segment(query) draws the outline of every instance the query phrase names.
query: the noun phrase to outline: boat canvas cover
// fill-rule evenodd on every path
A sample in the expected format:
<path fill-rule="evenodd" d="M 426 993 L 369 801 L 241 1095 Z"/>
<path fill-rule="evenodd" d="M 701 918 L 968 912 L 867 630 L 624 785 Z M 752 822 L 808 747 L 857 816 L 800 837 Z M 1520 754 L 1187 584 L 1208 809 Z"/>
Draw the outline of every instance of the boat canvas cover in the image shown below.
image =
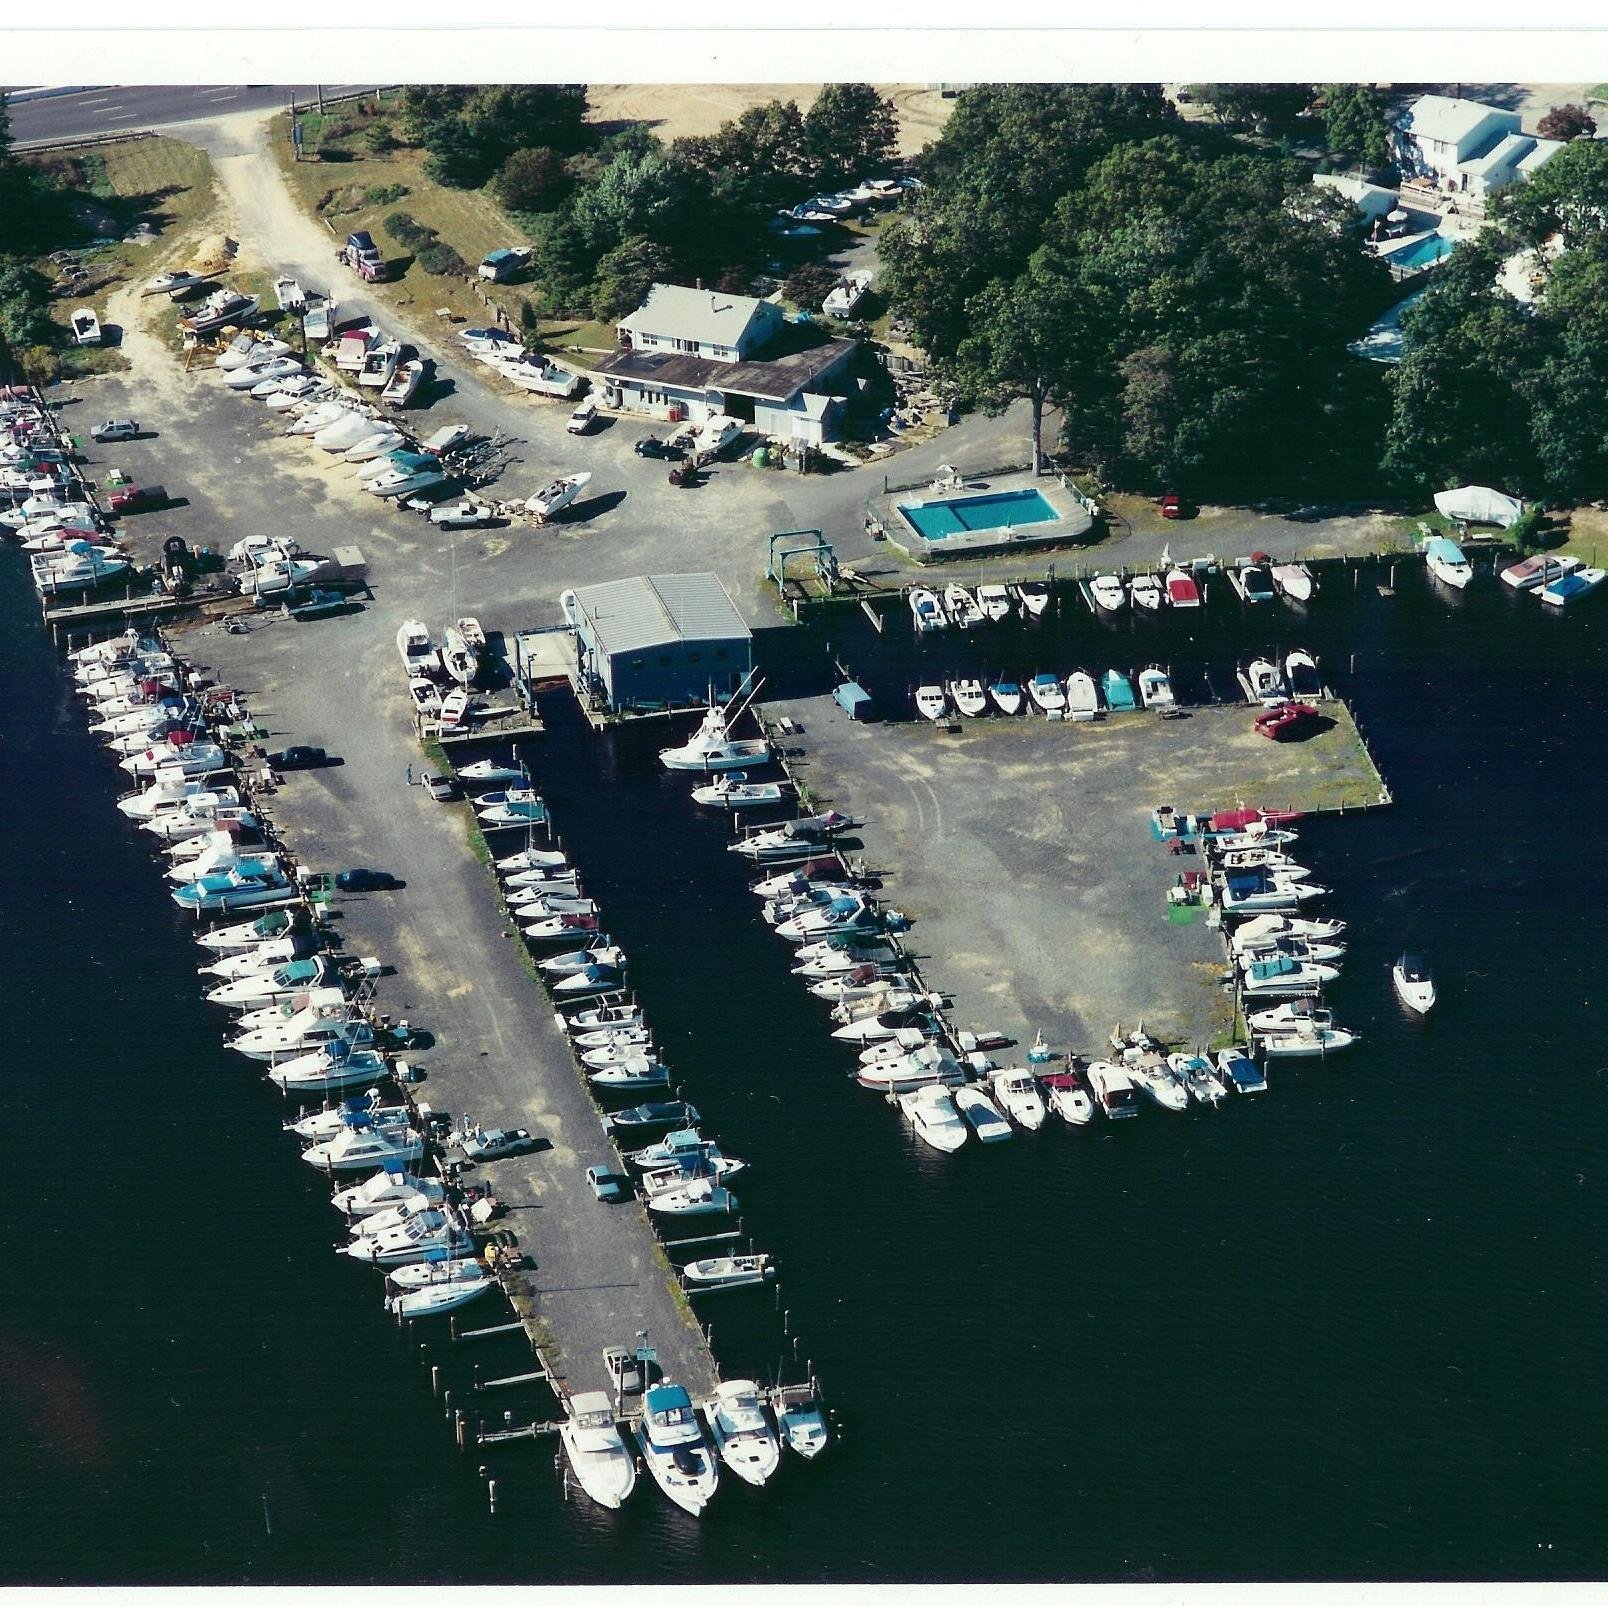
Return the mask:
<path fill-rule="evenodd" d="M 1522 515 L 1523 505 L 1516 499 L 1487 486 L 1468 485 L 1435 494 L 1434 500 L 1437 510 L 1445 517 L 1469 523 L 1490 524 L 1507 529 Z"/>
<path fill-rule="evenodd" d="M 1289 956 L 1281 955 L 1271 959 L 1255 963 L 1250 968 L 1251 977 L 1260 980 L 1270 980 L 1282 975 L 1296 973 L 1300 968 L 1299 964 Z"/>
<path fill-rule="evenodd" d="M 1426 557 L 1448 565 L 1465 565 L 1468 559 L 1456 543 L 1445 537 L 1438 536 L 1430 539 L 1425 546 Z"/>

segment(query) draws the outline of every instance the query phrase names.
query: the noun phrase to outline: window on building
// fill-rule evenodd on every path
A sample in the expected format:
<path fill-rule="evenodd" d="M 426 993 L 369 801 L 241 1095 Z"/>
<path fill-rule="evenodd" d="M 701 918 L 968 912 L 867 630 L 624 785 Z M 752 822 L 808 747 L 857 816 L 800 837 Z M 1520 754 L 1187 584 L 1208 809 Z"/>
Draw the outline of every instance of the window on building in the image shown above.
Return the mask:
<path fill-rule="evenodd" d="M 689 664 L 698 664 L 701 660 L 701 653 L 694 651 L 688 654 L 688 660 Z"/>
<path fill-rule="evenodd" d="M 728 656 L 728 650 L 723 647 L 715 649 L 715 658 L 722 661 L 726 660 Z"/>

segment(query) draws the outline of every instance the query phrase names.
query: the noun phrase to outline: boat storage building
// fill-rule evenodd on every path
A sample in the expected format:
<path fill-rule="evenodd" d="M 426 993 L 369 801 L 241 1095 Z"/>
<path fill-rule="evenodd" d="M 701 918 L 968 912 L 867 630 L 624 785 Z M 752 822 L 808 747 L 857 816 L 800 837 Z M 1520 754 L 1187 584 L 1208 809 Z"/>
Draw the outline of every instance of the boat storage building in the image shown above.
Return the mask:
<path fill-rule="evenodd" d="M 583 693 L 615 711 L 693 705 L 732 694 L 752 672 L 752 634 L 719 578 L 711 572 L 633 577 L 566 591 L 559 600 L 575 635 L 578 674 Z"/>

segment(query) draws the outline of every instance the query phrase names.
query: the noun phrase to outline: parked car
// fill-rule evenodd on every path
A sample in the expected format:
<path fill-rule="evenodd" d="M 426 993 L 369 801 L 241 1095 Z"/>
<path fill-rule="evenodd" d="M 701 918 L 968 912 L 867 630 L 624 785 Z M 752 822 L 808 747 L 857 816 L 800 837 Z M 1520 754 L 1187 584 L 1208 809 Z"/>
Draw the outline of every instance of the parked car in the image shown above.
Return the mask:
<path fill-rule="evenodd" d="M 566 427 L 569 432 L 577 435 L 586 433 L 591 427 L 598 415 L 598 406 L 595 397 L 589 394 L 577 405 L 568 419 Z"/>
<path fill-rule="evenodd" d="M 322 747 L 307 745 L 292 745 L 284 749 L 268 753 L 266 761 L 271 768 L 278 771 L 300 770 L 322 767 L 328 762 L 328 755 Z"/>
<path fill-rule="evenodd" d="M 1160 499 L 1160 512 L 1163 519 L 1175 520 L 1193 518 L 1198 510 L 1192 503 L 1177 493 L 1167 493 Z"/>
<path fill-rule="evenodd" d="M 139 487 L 125 487 L 111 493 L 108 498 L 108 509 L 115 513 L 137 513 L 166 505 L 169 499 L 164 487 L 157 485 Z"/>
<path fill-rule="evenodd" d="M 397 880 L 391 873 L 365 868 L 352 868 L 335 873 L 333 880 L 337 890 L 345 892 L 388 890 L 398 886 Z"/>
<path fill-rule="evenodd" d="M 536 1140 L 528 1130 L 522 1128 L 508 1129 L 475 1127 L 472 1131 L 457 1140 L 457 1145 L 468 1158 L 477 1161 L 491 1160 L 528 1152 L 536 1147 Z"/>
<path fill-rule="evenodd" d="M 424 776 L 424 786 L 429 796 L 435 801 L 452 801 L 460 795 L 461 791 L 460 785 L 456 777 L 430 772 Z"/>
<path fill-rule="evenodd" d="M 667 442 L 651 435 L 635 442 L 633 449 L 637 455 L 666 460 L 679 460 L 685 456 L 685 449 L 674 442 Z"/>
<path fill-rule="evenodd" d="M 623 1346 L 611 1346 L 604 1349 L 602 1355 L 611 1385 L 616 1392 L 628 1394 L 640 1393 L 643 1387 L 642 1370 L 632 1350 Z"/>
<path fill-rule="evenodd" d="M 587 1169 L 586 1178 L 597 1200 L 608 1202 L 617 1202 L 630 1198 L 631 1192 L 625 1180 L 605 1166 L 592 1166 Z"/>
<path fill-rule="evenodd" d="M 471 528 L 490 522 L 494 515 L 488 507 L 466 497 L 453 502 L 434 505 L 429 509 L 429 517 L 432 524 L 444 528 Z"/>
<path fill-rule="evenodd" d="M 140 427 L 137 421 L 130 419 L 108 419 L 91 431 L 93 440 L 103 443 L 132 440 L 140 435 Z"/>

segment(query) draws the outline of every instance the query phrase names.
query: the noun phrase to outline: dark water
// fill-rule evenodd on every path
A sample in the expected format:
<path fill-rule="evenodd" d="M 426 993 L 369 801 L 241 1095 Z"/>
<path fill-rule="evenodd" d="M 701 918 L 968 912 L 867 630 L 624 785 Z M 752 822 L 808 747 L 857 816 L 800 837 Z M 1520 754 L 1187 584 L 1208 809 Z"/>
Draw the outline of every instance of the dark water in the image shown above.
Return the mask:
<path fill-rule="evenodd" d="M 334 1213 L 277 1128 L 282 1106 L 232 1054 L 196 994 L 194 950 L 143 849 L 109 806 L 117 786 L 65 691 L 15 554 L 0 552 L 0 944 L 8 974 L 7 1094 L 13 1177 L 0 1235 L 10 1276 L 0 1320 L 0 1577 L 7 1581 L 1043 1579 L 1602 1576 L 1608 1565 L 1599 1494 L 1608 1466 L 1599 1366 L 1608 1175 L 1601 1156 L 1608 1059 L 1598 1041 L 1601 871 L 1588 837 L 1608 726 L 1608 629 L 1593 604 L 1559 620 L 1486 579 L 1453 604 L 1407 573 L 1394 601 L 1336 585 L 1287 636 L 1314 646 L 1348 687 L 1399 802 L 1394 811 L 1308 826 L 1301 845 L 1352 929 L 1337 1011 L 1366 1041 L 1341 1064 L 1275 1071 L 1270 1094 L 1214 1112 L 1041 1134 L 947 1159 L 913 1148 L 893 1114 L 851 1083 L 818 1006 L 788 977 L 786 948 L 763 932 L 722 821 L 701 817 L 653 760 L 654 729 L 594 740 L 560 704 L 533 762 L 568 843 L 626 948 L 667 1054 L 725 1144 L 754 1163 L 739 1185 L 749 1226 L 783 1266 L 782 1299 L 844 1427 L 841 1445 L 813 1467 L 792 1461 L 767 1493 L 728 1487 L 700 1525 L 643 1487 L 623 1514 L 561 1503 L 547 1450 L 524 1446 L 495 1458 L 501 1512 L 489 1520 L 474 1458 L 457 1456 L 416 1355 L 379 1313 L 376 1285 L 332 1256 Z M 1020 672 L 1162 661 L 1221 682 L 1273 629 L 1222 597 L 1186 630 L 1097 627 L 1077 605 L 1046 632 L 917 646 L 901 618 L 879 639 L 855 612 L 791 638 L 773 684 L 797 683 L 825 645 L 890 700 L 941 657 Z M 793 1352 L 769 1297 L 710 1303 L 724 1370 L 769 1375 Z M 1408 943 L 1432 956 L 1444 1002 L 1428 1023 L 1404 1020 L 1388 988 L 1387 962 Z M 477 1357 L 494 1373 L 518 1351 L 489 1348 Z M 437 1356 L 462 1386 L 470 1358 Z"/>

